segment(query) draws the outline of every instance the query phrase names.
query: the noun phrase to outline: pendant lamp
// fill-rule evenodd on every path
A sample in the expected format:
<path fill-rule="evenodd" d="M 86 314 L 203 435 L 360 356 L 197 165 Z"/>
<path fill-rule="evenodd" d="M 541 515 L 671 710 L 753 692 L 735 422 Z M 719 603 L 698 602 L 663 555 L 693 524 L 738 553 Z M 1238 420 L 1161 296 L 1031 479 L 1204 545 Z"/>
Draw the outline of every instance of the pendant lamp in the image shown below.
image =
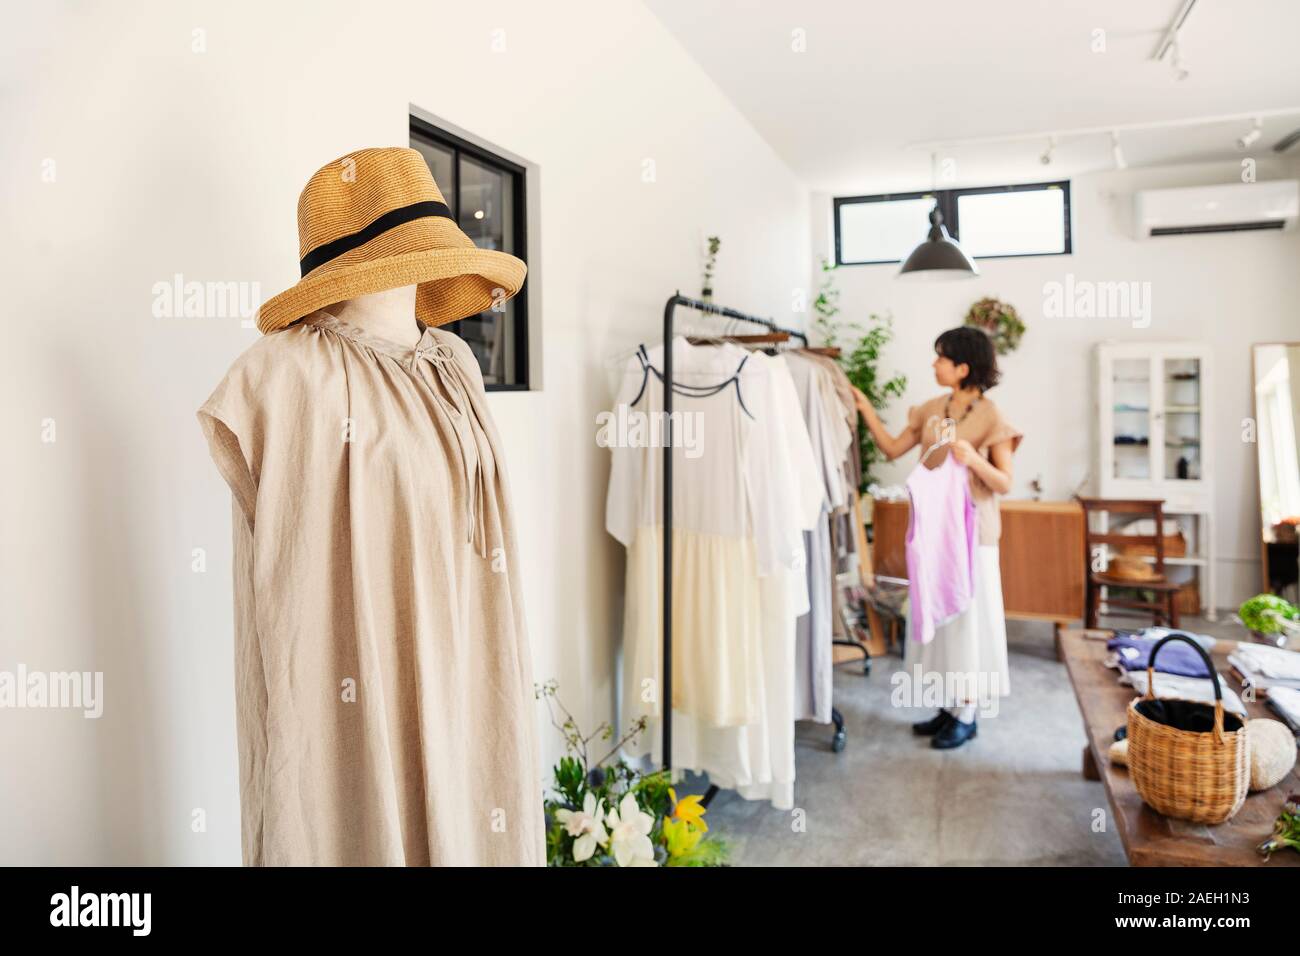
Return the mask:
<path fill-rule="evenodd" d="M 898 274 L 898 278 L 921 279 L 957 279 L 972 278 L 980 274 L 973 261 L 948 234 L 944 226 L 941 212 L 937 204 L 929 216 L 931 226 L 926 240 L 916 247 L 904 262 Z"/>

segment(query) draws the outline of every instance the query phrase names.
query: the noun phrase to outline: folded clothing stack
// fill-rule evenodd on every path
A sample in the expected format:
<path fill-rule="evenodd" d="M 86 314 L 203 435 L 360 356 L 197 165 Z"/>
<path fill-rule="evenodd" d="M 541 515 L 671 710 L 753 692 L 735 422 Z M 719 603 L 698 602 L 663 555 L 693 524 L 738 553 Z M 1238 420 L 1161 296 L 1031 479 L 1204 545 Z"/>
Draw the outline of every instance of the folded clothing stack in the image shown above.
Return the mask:
<path fill-rule="evenodd" d="M 1284 687 L 1275 687 L 1269 691 L 1267 699 L 1268 704 L 1289 727 L 1293 733 L 1300 735 L 1300 690 Z"/>
<path fill-rule="evenodd" d="M 1244 677 L 1253 678 L 1252 682 L 1261 687 L 1279 686 L 1300 689 L 1300 652 L 1263 644 L 1240 643 L 1227 659 Z"/>
<path fill-rule="evenodd" d="M 1179 634 L 1197 642 L 1208 652 L 1215 642 L 1213 638 L 1182 631 L 1174 631 L 1164 628 L 1152 627 L 1136 631 L 1116 631 L 1116 636 L 1107 641 L 1107 649 L 1112 652 L 1106 662 L 1108 666 L 1117 667 L 1125 671 L 1144 670 L 1148 669 L 1151 652 L 1159 641 L 1170 634 Z M 1195 678 L 1209 678 L 1210 674 L 1200 654 L 1192 647 L 1183 642 L 1177 641 L 1164 646 L 1156 658 L 1155 669 L 1159 672 Z"/>
<path fill-rule="evenodd" d="M 1155 676 L 1155 697 L 1163 699 L 1177 699 L 1213 704 L 1215 699 L 1213 683 L 1208 677 L 1189 677 L 1173 674 L 1163 673 L 1158 670 Z M 1220 674 L 1219 679 L 1225 711 L 1246 717 L 1249 713 L 1240 698 Z M 1132 686 L 1140 697 L 1147 694 L 1147 670 L 1134 670 L 1124 673 L 1120 678 L 1120 682 Z M 1156 663 L 1162 661 L 1165 653 L 1163 649 Z"/>

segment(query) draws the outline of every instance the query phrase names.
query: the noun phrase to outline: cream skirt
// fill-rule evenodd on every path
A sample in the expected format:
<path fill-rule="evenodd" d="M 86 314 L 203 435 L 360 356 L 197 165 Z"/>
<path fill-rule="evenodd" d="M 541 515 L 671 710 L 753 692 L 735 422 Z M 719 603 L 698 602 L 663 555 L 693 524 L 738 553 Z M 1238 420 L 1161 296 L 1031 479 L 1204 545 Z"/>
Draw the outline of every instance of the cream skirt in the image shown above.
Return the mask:
<path fill-rule="evenodd" d="M 998 547 L 980 545 L 976 551 L 975 589 L 971 605 L 961 614 L 937 627 L 932 641 L 922 644 L 909 638 L 905 641 L 906 667 L 910 673 L 918 665 L 927 686 L 942 680 L 942 707 L 971 703 L 984 707 L 1009 693 L 1008 655 L 1001 585 Z"/>

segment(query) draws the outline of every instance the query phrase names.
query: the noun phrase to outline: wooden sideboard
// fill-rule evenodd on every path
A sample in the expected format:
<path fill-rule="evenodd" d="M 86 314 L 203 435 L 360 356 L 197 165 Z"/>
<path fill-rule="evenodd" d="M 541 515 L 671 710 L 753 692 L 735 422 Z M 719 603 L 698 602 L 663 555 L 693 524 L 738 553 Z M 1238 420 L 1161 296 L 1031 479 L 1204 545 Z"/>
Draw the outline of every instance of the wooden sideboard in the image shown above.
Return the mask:
<path fill-rule="evenodd" d="M 1058 636 L 1061 626 L 1084 618 L 1084 514 L 1077 502 L 1001 499 L 1000 504 L 1001 521 L 1000 560 L 1005 613 L 1008 618 L 1048 621 L 1056 625 Z M 905 539 L 909 520 L 910 503 L 903 501 L 874 501 L 873 508 L 874 539 L 872 553 L 876 573 L 906 579 Z"/>

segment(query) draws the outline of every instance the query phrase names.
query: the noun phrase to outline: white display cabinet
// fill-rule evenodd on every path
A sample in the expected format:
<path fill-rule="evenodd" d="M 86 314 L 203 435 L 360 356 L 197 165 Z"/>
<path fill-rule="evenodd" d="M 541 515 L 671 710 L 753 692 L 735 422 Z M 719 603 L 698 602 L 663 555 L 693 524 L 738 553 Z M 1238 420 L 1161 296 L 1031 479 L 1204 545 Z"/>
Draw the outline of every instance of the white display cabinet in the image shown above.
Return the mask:
<path fill-rule="evenodd" d="M 1201 602 L 1207 617 L 1213 619 L 1216 606 L 1212 444 L 1207 434 L 1212 403 L 1212 371 L 1209 349 L 1195 342 L 1104 343 L 1097 346 L 1098 443 L 1097 495 L 1104 498 L 1163 498 L 1165 515 L 1176 520 L 1188 543 L 1187 556 L 1164 559 L 1172 580 L 1184 579 L 1173 570 L 1180 566 L 1189 566 L 1197 577 Z"/>

